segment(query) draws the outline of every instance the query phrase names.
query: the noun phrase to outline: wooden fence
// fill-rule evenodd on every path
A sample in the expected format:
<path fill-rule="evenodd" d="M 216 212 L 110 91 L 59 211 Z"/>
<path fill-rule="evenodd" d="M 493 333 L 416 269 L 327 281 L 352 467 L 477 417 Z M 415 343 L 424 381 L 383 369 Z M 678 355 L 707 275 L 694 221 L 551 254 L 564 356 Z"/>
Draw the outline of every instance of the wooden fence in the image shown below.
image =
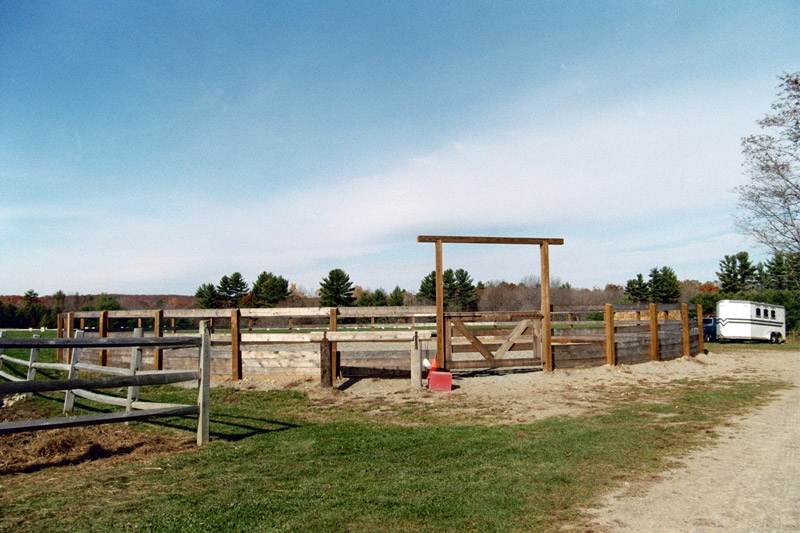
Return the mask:
<path fill-rule="evenodd" d="M 169 338 L 182 321 L 206 319 L 212 323 L 211 373 L 217 377 L 237 380 L 247 377 L 291 377 L 321 380 L 324 385 L 337 377 L 407 377 L 415 367 L 414 354 L 431 359 L 436 356 L 434 306 L 414 307 L 288 308 L 262 309 L 119 311 L 70 313 L 61 317 L 59 337 L 74 336 L 75 325 L 94 326 L 87 334 L 106 339 L 122 334 L 114 324 L 134 321 L 135 325 L 148 327 L 148 336 Z M 551 349 L 549 354 L 542 349 L 542 315 L 539 311 L 507 312 L 447 313 L 445 368 L 453 370 L 510 366 L 546 367 L 548 355 L 552 368 L 568 368 L 609 364 L 627 364 L 673 358 L 703 352 L 702 327 L 698 328 L 696 320 L 689 322 L 687 305 L 652 306 L 604 306 L 601 321 L 584 310 L 552 312 Z M 144 364 L 156 370 L 185 368 L 192 356 L 181 350 L 173 350 L 167 360 L 159 349 L 144 353 Z M 125 366 L 129 361 L 125 352 L 96 350 L 98 365 Z M 59 356 L 67 361 L 69 354 L 65 352 Z"/>
<path fill-rule="evenodd" d="M 199 337 L 144 338 L 140 329 L 131 337 L 99 338 L 84 338 L 80 330 L 71 338 L 43 339 L 39 338 L 13 339 L 0 335 L 0 377 L 10 381 L 0 383 L 0 395 L 20 393 L 29 395 L 35 392 L 65 391 L 64 414 L 73 411 L 74 398 L 78 396 L 103 404 L 125 407 L 125 411 L 73 417 L 69 416 L 40 420 L 0 423 L 0 434 L 89 425 L 163 417 L 198 415 L 197 442 L 201 446 L 209 441 L 210 335 L 207 322 L 201 321 Z M 141 355 L 144 347 L 154 349 L 178 349 L 197 348 L 198 367 L 195 371 L 141 370 Z M 198 388 L 198 405 L 164 404 L 140 401 L 138 397 L 140 386 L 177 383 L 197 380 Z M 102 351 L 114 348 L 131 349 L 130 363 L 127 368 L 97 365 L 82 361 L 82 351 L 89 348 Z M 54 348 L 67 351 L 70 360 L 66 363 L 45 363 L 37 361 L 40 348 Z M 67 379 L 35 380 L 37 368 L 67 371 Z M 27 361 L 1 353 L 6 348 L 30 348 L 30 356 Z M 93 392 L 89 389 L 104 389 L 128 387 L 126 398 Z M 3 363 L 16 365 L 25 369 L 25 378 L 1 370 Z M 81 378 L 77 376 L 80 371 L 107 375 L 102 377 Z"/>

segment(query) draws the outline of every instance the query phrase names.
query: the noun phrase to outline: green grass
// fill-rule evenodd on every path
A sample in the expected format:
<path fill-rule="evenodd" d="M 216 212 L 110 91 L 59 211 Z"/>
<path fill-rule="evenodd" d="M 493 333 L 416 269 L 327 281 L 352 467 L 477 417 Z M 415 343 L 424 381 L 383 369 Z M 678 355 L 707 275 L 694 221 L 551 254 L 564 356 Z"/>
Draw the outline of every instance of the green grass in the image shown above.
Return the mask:
<path fill-rule="evenodd" d="M 455 420 L 408 425 L 367 418 L 349 408 L 326 409 L 295 391 L 256 392 L 219 389 L 212 391 L 212 444 L 202 448 L 153 460 L 102 467 L 58 467 L 24 475 L 0 477 L 0 530 L 26 531 L 549 531 L 580 520 L 579 509 L 610 486 L 666 467 L 668 459 L 706 440 L 725 418 L 765 401 L 782 384 L 722 381 L 702 384 L 686 381 L 669 389 L 635 388 L 605 414 L 576 418 L 555 418 L 523 425 L 491 425 Z M 144 399 L 190 403 L 195 392 L 166 386 L 150 388 Z M 189 436 L 196 426 L 190 418 L 130 426 L 141 431 L 182 431 Z M 35 399 L 46 411 L 60 408 L 57 397 Z"/>

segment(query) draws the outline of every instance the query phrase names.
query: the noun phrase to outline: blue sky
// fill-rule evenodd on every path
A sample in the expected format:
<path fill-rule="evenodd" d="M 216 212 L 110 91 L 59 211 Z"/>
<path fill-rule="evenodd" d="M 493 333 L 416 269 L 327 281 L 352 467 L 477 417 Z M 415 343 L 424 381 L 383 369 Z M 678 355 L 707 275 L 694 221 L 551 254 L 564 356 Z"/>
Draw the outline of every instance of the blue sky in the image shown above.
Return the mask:
<path fill-rule="evenodd" d="M 433 269 L 433 245 L 416 243 L 417 234 L 563 237 L 566 243 L 551 250 L 552 275 L 581 288 L 621 283 L 656 266 L 672 266 L 681 279 L 713 280 L 721 256 L 747 249 L 759 260 L 765 255 L 734 229 L 735 186 L 743 182 L 740 138 L 752 133 L 776 96 L 777 75 L 800 69 L 799 2 L 294 2 L 24 2 L 0 1 L 0 294 L 81 292 L 193 294 L 198 286 L 239 270 L 249 282 L 267 269 L 313 292 L 330 269 L 343 268 L 362 287 L 417 290 L 422 277 Z M 466 268 L 476 280 L 518 280 L 539 272 L 538 249 L 523 247 L 449 245 L 444 250 L 445 266 Z"/>

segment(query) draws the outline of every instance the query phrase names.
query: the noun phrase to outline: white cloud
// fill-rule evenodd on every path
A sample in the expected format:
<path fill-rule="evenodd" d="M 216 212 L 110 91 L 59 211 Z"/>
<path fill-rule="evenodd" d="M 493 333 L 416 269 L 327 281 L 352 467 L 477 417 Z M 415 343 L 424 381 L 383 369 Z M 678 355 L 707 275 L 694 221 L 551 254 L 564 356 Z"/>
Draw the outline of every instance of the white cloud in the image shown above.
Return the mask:
<path fill-rule="evenodd" d="M 520 104 L 520 115 L 529 117 L 531 108 L 549 105 L 547 122 L 521 123 L 462 136 L 437 150 L 420 154 L 388 172 L 323 183 L 319 181 L 286 191 L 249 191 L 237 203 L 206 197 L 200 189 L 197 197 L 129 197 L 112 204 L 88 201 L 72 209 L 90 214 L 80 224 L 60 225 L 48 249 L 1 261 L 9 291 L 20 291 L 37 284 L 41 293 L 67 287 L 85 292 L 96 290 L 132 292 L 179 283 L 183 292 L 238 269 L 251 278 L 264 269 L 279 271 L 293 280 L 294 271 L 308 273 L 299 282 L 311 288 L 331 267 L 350 262 L 366 286 L 416 286 L 415 277 L 433 267 L 429 260 L 398 258 L 391 250 L 413 243 L 416 234 L 457 233 L 493 234 L 511 229 L 517 234 L 566 237 L 567 245 L 552 254 L 562 279 L 590 285 L 619 282 L 653 266 L 695 263 L 712 254 L 711 261 L 719 261 L 719 251 L 736 241 L 725 233 L 731 220 L 702 219 L 701 223 L 722 229 L 698 240 L 685 218 L 695 212 L 721 212 L 734 202 L 729 190 L 741 179 L 739 138 L 752 129 L 754 104 L 745 89 L 721 91 L 691 87 L 575 111 L 557 104 L 557 95 L 538 96 Z M 486 263 L 508 256 L 497 268 L 480 269 L 476 279 L 517 279 L 538 271 L 537 263 L 492 251 Z M 0 218 L 23 229 L 25 209 L 4 207 Z M 636 225 L 637 231 L 615 231 L 614 225 Z M 381 270 L 369 267 L 373 262 L 385 263 Z M 680 277 L 706 277 L 678 272 Z M 559 231 L 560 235 L 542 235 L 546 231 Z"/>

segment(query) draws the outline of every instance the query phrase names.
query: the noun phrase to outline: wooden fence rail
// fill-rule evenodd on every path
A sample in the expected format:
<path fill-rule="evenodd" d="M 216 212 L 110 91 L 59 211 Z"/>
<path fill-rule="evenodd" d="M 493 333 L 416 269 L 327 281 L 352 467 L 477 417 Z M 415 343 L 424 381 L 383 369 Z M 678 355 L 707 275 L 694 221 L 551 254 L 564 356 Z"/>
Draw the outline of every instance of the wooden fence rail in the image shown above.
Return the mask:
<path fill-rule="evenodd" d="M 90 339 L 81 337 L 65 339 L 7 339 L 0 333 L 0 351 L 6 348 L 30 348 L 33 355 L 40 348 L 69 348 L 74 350 L 69 364 L 50 363 L 45 367 L 33 358 L 27 361 L 2 355 L 0 360 L 27 367 L 29 380 L 12 377 L 10 382 L 0 382 L 0 395 L 5 394 L 44 392 L 49 391 L 65 391 L 64 412 L 71 413 L 75 395 L 102 403 L 126 407 L 126 411 L 102 414 L 0 423 L 0 434 L 79 426 L 84 426 L 159 417 L 198 415 L 197 444 L 202 445 L 209 441 L 210 356 L 210 337 L 207 321 L 201 321 L 198 337 L 143 338 L 140 331 L 136 337 Z M 198 371 L 140 371 L 141 351 L 142 346 L 161 348 L 198 347 Z M 198 386 L 197 405 L 162 404 L 138 401 L 138 389 L 142 386 L 177 383 L 197 380 Z M 82 348 L 106 348 L 110 347 L 129 347 L 139 356 L 132 355 L 130 369 L 123 369 L 83 363 L 79 360 Z M 34 380 L 29 371 L 34 368 L 51 368 L 69 372 L 68 379 Z M 85 389 L 104 389 L 128 386 L 128 397 L 123 398 L 91 392 Z M 80 378 L 76 375 L 81 370 L 96 373 L 106 373 L 112 376 Z"/>

